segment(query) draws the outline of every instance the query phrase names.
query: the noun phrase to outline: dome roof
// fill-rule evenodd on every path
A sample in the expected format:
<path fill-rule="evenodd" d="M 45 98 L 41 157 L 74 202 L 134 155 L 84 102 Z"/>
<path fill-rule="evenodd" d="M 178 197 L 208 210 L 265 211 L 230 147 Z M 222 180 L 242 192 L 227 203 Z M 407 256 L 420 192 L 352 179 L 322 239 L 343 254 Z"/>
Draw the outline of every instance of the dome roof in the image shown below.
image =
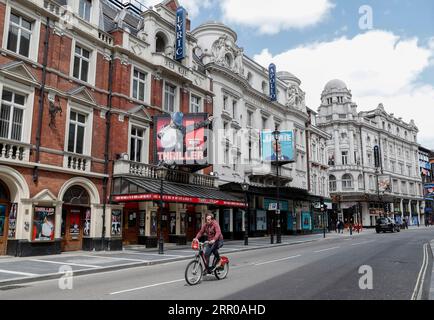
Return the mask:
<path fill-rule="evenodd" d="M 335 89 L 344 89 L 348 90 L 346 85 L 343 81 L 338 79 L 334 79 L 334 80 L 329 81 L 326 85 L 324 90 L 327 91 Z"/>
<path fill-rule="evenodd" d="M 293 81 L 297 83 L 298 83 L 299 86 L 301 83 L 300 79 L 296 77 L 296 76 L 291 73 L 287 71 L 280 71 L 278 72 L 277 73 L 277 78 L 285 82 Z"/>

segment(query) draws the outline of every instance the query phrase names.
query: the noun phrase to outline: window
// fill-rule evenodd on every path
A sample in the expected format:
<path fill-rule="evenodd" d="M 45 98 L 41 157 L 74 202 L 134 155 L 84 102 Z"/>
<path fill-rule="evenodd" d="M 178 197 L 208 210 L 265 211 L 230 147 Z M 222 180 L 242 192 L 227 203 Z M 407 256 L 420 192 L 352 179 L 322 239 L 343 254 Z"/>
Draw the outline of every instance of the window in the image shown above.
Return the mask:
<path fill-rule="evenodd" d="M 175 112 L 175 107 L 176 91 L 176 87 L 172 85 L 168 84 L 166 84 L 165 87 L 165 94 L 164 111 L 171 113 Z"/>
<path fill-rule="evenodd" d="M 266 82 L 264 80 L 262 83 L 262 91 L 264 94 L 268 94 L 268 86 Z"/>
<path fill-rule="evenodd" d="M 390 162 L 391 168 L 391 172 L 395 172 L 395 162 L 393 161 Z"/>
<path fill-rule="evenodd" d="M 342 151 L 342 165 L 347 165 L 348 163 L 348 151 Z"/>
<path fill-rule="evenodd" d="M 347 174 L 345 174 L 342 178 L 342 188 L 345 189 L 352 189 L 353 187 L 353 183 L 352 185 L 353 180 L 351 175 Z"/>
<path fill-rule="evenodd" d="M 369 186 L 370 190 L 375 190 L 375 187 L 374 176 L 370 175 L 369 178 Z"/>
<path fill-rule="evenodd" d="M 318 161 L 317 156 L 317 145 L 314 143 L 312 143 L 312 161 L 318 162 L 316 161 Z"/>
<path fill-rule="evenodd" d="M 250 136 L 249 135 L 248 151 L 248 155 L 249 163 L 253 162 L 252 161 L 252 140 Z"/>
<path fill-rule="evenodd" d="M 262 128 L 265 130 L 267 127 L 267 121 L 268 119 L 263 117 L 262 120 Z"/>
<path fill-rule="evenodd" d="M 145 101 L 146 81 L 146 77 L 147 77 L 146 73 L 143 72 L 138 70 L 139 69 L 134 68 L 133 75 L 133 98 L 134 98 L 141 101 Z"/>
<path fill-rule="evenodd" d="M 141 128 L 133 126 L 131 127 L 130 144 L 130 160 L 134 162 L 144 162 L 144 152 L 146 152 L 145 143 L 145 137 L 146 129 Z"/>
<path fill-rule="evenodd" d="M 232 103 L 233 111 L 232 109 L 233 113 L 233 119 L 237 119 L 237 101 L 235 100 L 234 99 Z"/>
<path fill-rule="evenodd" d="M 249 111 L 247 111 L 247 126 L 252 127 L 253 127 L 253 112 Z"/>
<path fill-rule="evenodd" d="M 88 77 L 90 60 L 90 51 L 87 50 L 77 45 L 76 44 L 75 51 L 73 75 L 73 77 L 74 77 L 81 80 L 86 82 L 88 81 Z"/>
<path fill-rule="evenodd" d="M 0 137 L 17 141 L 21 141 L 22 137 L 23 123 L 23 117 L 26 97 L 22 95 L 16 93 L 5 89 L 3 90 L 1 106 L 0 113 Z"/>
<path fill-rule="evenodd" d="M 86 125 L 86 120 L 87 116 L 71 109 L 70 116 L 69 130 L 68 145 L 68 151 L 74 153 L 80 154 L 84 154 L 84 144 Z"/>
<path fill-rule="evenodd" d="M 404 166 L 401 162 L 399 165 L 400 173 L 402 175 L 404 175 Z"/>
<path fill-rule="evenodd" d="M 195 113 L 200 113 L 202 111 L 201 108 L 201 98 L 197 96 L 193 95 L 191 95 L 191 101 L 190 108 L 190 112 Z"/>
<path fill-rule="evenodd" d="M 373 165 L 373 158 L 371 153 L 368 153 L 367 156 L 368 161 L 368 165 L 371 166 Z"/>
<path fill-rule="evenodd" d="M 89 22 L 90 22 L 91 10 L 92 5 L 91 0 L 79 0 L 79 16 L 83 19 Z"/>
<path fill-rule="evenodd" d="M 317 193 L 317 176 L 315 173 L 312 178 L 312 193 L 315 194 Z"/>
<path fill-rule="evenodd" d="M 32 22 L 23 17 L 18 15 L 11 12 L 10 17 L 9 31 L 8 34 L 7 49 L 14 52 L 24 56 L 29 57 L 30 46 L 32 33 Z"/>
<path fill-rule="evenodd" d="M 332 175 L 330 175 L 329 178 L 329 186 L 330 192 L 335 192 L 337 189 L 337 184 L 336 177 Z"/>
<path fill-rule="evenodd" d="M 320 193 L 321 195 L 325 195 L 326 191 L 325 193 L 325 177 L 322 177 L 321 180 Z"/>
<path fill-rule="evenodd" d="M 224 163 L 225 165 L 229 165 L 229 144 L 226 144 L 225 147 L 224 159 Z"/>
<path fill-rule="evenodd" d="M 330 105 L 332 104 L 333 100 L 332 98 L 327 98 L 327 104 Z"/>
<path fill-rule="evenodd" d="M 358 180 L 358 189 L 361 190 L 364 188 L 363 179 L 363 175 L 359 175 Z"/>
<path fill-rule="evenodd" d="M 158 33 L 156 36 L 155 41 L 156 39 L 156 52 L 159 53 L 165 53 L 166 43 L 166 38 L 162 33 Z"/>
<path fill-rule="evenodd" d="M 223 123 L 224 136 L 227 138 L 229 133 L 228 132 L 228 123 L 226 122 Z"/>
<path fill-rule="evenodd" d="M 223 109 L 227 111 L 228 109 L 228 98 L 229 97 L 225 96 L 223 98 Z"/>

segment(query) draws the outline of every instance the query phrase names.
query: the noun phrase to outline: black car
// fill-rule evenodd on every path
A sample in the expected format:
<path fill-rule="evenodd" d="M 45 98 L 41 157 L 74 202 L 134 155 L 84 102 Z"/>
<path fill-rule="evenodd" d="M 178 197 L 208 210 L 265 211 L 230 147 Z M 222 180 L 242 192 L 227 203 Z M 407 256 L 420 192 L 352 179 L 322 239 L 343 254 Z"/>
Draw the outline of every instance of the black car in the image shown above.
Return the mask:
<path fill-rule="evenodd" d="M 386 232 L 388 231 L 394 233 L 396 230 L 396 232 L 400 232 L 400 227 L 393 219 L 385 217 L 383 217 L 376 220 L 376 232 L 378 233 L 382 232 Z"/>

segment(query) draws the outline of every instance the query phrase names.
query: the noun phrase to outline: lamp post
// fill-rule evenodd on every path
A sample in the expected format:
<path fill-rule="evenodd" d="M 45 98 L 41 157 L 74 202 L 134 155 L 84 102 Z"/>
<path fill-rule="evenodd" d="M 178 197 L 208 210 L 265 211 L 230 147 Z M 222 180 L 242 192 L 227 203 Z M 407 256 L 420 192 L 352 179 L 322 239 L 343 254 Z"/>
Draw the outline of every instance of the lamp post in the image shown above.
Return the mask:
<path fill-rule="evenodd" d="M 244 245 L 247 246 L 248 244 L 248 237 L 250 226 L 250 203 L 248 194 L 249 186 L 250 185 L 245 182 L 241 184 L 242 189 L 244 193 L 245 199 L 245 201 L 247 205 L 247 207 L 245 211 L 245 221 L 244 240 Z"/>
<path fill-rule="evenodd" d="M 164 179 L 166 178 L 167 174 L 167 170 L 164 166 L 163 164 L 159 164 L 158 168 L 156 170 L 157 176 L 160 181 L 160 199 L 159 203 L 160 215 L 159 221 L 160 227 L 160 233 L 159 238 L 158 253 L 160 254 L 164 254 L 164 242 L 162 228 L 163 220 L 162 220 L 164 205 L 163 199 L 164 189 Z"/>
<path fill-rule="evenodd" d="M 277 200 L 276 213 L 276 220 L 277 228 L 276 243 L 280 244 L 281 242 L 281 233 L 280 212 L 280 191 L 279 187 L 280 183 L 279 178 L 279 161 L 280 159 L 279 150 L 280 130 L 279 132 L 278 127 L 276 124 L 275 131 L 273 132 L 273 136 L 275 141 L 276 163 L 276 170 L 277 176 L 276 191 L 277 197 L 276 195 Z"/>
<path fill-rule="evenodd" d="M 322 215 L 323 232 L 323 238 L 326 238 L 326 230 L 325 221 L 326 207 L 323 198 L 320 198 L 320 208 Z"/>

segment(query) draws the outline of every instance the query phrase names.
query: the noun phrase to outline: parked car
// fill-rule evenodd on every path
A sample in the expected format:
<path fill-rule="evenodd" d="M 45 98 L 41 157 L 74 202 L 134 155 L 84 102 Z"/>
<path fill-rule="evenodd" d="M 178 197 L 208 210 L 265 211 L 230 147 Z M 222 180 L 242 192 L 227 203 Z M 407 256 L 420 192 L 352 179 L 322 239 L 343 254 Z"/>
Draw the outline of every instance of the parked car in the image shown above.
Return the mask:
<path fill-rule="evenodd" d="M 387 217 L 383 217 L 376 220 L 376 232 L 378 233 L 382 232 L 386 232 L 388 231 L 393 233 L 396 232 L 400 232 L 400 226 L 392 219 Z"/>

